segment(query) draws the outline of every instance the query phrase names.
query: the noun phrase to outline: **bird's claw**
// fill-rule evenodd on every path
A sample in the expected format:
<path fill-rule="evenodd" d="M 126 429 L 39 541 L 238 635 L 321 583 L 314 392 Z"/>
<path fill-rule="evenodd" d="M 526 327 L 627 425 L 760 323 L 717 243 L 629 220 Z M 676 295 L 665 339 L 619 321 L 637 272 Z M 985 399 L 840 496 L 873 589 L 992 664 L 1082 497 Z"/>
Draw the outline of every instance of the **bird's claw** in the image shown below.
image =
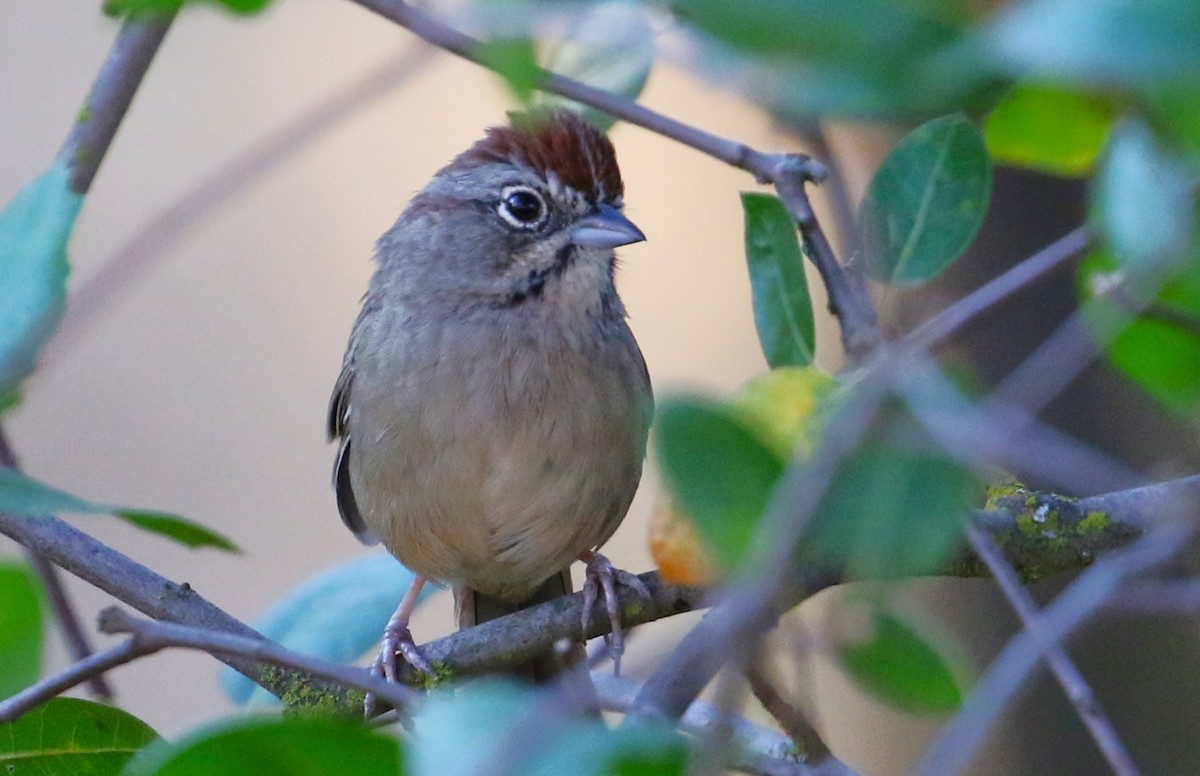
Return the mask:
<path fill-rule="evenodd" d="M 592 553 L 586 559 L 586 574 L 583 589 L 584 596 L 581 625 L 585 640 L 592 616 L 593 608 L 602 589 L 605 600 L 605 608 L 611 627 L 611 633 L 605 636 L 613 659 L 614 675 L 619 676 L 620 664 L 624 649 L 624 638 L 621 628 L 621 619 L 616 586 L 620 584 L 632 589 L 641 599 L 648 602 L 652 597 L 648 588 L 636 575 L 614 567 L 608 559 L 597 553 Z"/>
<path fill-rule="evenodd" d="M 369 669 L 371 674 L 391 682 L 399 682 L 399 672 L 400 658 L 420 673 L 430 676 L 435 675 L 432 666 L 421 654 L 414 641 L 410 630 L 405 626 L 394 626 L 390 623 L 384 632 L 379 654 Z M 374 716 L 376 699 L 373 693 L 367 693 L 364 699 L 364 717 L 369 720 Z"/>

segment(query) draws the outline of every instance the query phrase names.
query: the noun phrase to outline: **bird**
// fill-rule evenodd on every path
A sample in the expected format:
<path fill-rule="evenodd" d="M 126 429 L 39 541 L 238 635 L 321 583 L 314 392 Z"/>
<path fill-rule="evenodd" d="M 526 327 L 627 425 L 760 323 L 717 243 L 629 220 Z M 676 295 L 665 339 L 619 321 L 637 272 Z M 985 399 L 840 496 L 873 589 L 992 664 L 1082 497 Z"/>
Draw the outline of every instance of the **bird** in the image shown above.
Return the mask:
<path fill-rule="evenodd" d="M 567 109 L 515 112 L 437 172 L 376 243 L 375 268 L 353 329 L 329 407 L 327 435 L 339 443 L 332 478 L 343 523 L 365 544 L 380 543 L 416 576 L 386 627 L 372 672 L 395 682 L 399 674 L 397 655 L 421 672 L 432 671 L 412 639 L 409 620 L 423 585 L 434 582 L 454 589 L 459 628 L 469 627 L 573 590 L 569 569 L 576 559 L 586 563 L 583 628 L 599 595 L 605 596 L 616 671 L 622 647 L 616 587 L 623 584 L 648 599 L 646 585 L 596 552 L 622 523 L 640 480 L 654 404 L 650 376 L 615 286 L 616 248 L 644 241 L 646 236 L 624 213 L 624 188 L 613 145 L 605 133 Z M 545 681 L 555 670 L 534 662 L 531 678 Z"/>

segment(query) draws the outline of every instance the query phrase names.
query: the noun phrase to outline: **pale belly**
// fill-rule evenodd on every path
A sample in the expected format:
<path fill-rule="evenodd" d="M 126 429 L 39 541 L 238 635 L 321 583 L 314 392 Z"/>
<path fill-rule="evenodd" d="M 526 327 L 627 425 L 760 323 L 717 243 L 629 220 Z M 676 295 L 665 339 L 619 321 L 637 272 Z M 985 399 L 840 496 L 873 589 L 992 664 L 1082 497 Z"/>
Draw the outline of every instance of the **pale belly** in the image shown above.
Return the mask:
<path fill-rule="evenodd" d="M 383 359 L 404 358 L 407 368 L 385 370 L 402 377 L 395 381 L 357 380 L 349 432 L 354 440 L 351 466 L 353 489 L 364 520 L 398 559 L 415 572 L 435 581 L 463 585 L 505 600 L 519 600 L 584 552 L 605 543 L 623 518 L 640 480 L 652 397 L 632 338 L 609 342 L 603 358 L 562 348 L 549 353 L 502 343 L 478 343 L 468 359 L 414 358 L 411 353 L 382 352 L 380 364 L 360 364 L 362 370 L 384 367 Z M 380 388 L 361 391 L 364 383 Z"/>

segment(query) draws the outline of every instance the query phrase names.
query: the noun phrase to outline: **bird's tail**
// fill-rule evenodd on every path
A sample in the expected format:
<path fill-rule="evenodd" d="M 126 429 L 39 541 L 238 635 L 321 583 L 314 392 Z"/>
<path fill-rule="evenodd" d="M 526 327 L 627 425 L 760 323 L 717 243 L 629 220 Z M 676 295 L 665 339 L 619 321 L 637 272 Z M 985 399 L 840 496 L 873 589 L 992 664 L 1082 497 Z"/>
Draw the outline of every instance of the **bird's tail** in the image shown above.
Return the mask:
<path fill-rule="evenodd" d="M 574 640 L 566 651 L 560 648 L 509 671 L 510 675 L 540 684 L 555 681 L 564 683 L 586 708 L 599 708 L 595 689 L 588 670 L 583 640 Z M 469 588 L 455 587 L 454 591 L 458 628 L 462 630 L 554 599 L 574 592 L 570 570 L 566 569 L 548 579 L 528 598 L 518 603 L 503 601 Z"/>

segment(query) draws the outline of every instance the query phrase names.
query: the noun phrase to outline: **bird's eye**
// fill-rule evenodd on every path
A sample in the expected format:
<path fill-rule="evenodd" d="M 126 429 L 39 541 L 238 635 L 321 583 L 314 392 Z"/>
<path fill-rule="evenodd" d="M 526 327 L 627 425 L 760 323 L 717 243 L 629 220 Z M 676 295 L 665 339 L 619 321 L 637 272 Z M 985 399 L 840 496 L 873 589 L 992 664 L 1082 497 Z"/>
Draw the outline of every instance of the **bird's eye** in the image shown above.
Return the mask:
<path fill-rule="evenodd" d="M 523 186 L 513 186 L 502 190 L 498 213 L 511 225 L 519 228 L 528 229 L 538 227 L 546 215 L 546 205 L 541 195 L 533 189 Z"/>

